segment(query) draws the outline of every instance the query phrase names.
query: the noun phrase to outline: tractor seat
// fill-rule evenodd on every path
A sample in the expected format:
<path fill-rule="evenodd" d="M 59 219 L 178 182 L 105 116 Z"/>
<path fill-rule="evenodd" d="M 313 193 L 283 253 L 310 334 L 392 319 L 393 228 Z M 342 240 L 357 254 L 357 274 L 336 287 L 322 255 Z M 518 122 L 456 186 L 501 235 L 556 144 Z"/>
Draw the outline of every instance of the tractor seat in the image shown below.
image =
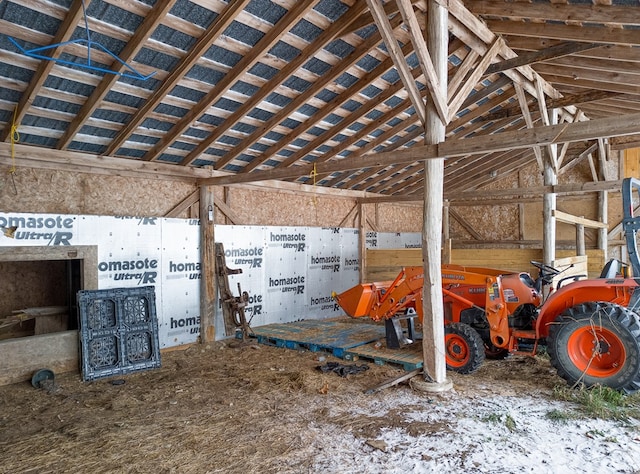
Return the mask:
<path fill-rule="evenodd" d="M 599 278 L 613 278 L 620 277 L 624 276 L 626 265 L 622 262 L 616 259 L 611 259 L 604 266 Z"/>

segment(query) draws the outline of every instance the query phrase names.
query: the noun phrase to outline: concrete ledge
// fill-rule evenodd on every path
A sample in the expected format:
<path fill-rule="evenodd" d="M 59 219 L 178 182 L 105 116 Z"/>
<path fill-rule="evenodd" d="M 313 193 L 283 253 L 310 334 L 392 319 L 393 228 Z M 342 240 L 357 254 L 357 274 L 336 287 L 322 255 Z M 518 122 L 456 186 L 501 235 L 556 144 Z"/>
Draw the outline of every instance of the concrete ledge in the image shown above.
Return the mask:
<path fill-rule="evenodd" d="M 34 372 L 39 369 L 46 368 L 51 370 L 56 374 L 74 371 L 79 372 L 79 364 L 78 331 L 66 331 L 61 332 L 0 341 L 0 359 L 3 363 L 3 368 L 0 372 L 0 386 L 30 380 Z"/>

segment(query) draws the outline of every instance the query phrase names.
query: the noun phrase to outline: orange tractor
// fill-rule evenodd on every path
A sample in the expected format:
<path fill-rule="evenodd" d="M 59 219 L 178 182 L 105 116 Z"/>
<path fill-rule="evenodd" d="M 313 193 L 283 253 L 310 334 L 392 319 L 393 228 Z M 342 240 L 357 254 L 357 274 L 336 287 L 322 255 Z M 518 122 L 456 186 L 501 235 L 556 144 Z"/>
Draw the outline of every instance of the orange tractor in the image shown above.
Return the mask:
<path fill-rule="evenodd" d="M 562 271 L 538 262 L 530 262 L 540 270 L 536 282 L 527 273 L 504 272 L 495 269 L 449 265 L 442 265 L 442 286 L 445 315 L 445 356 L 448 369 L 464 373 L 471 373 L 480 367 L 486 357 L 500 358 L 512 353 L 534 355 L 542 344 L 546 346 L 551 362 L 560 376 L 570 384 L 603 385 L 628 393 L 640 390 L 640 321 L 637 313 L 640 309 L 640 279 L 628 277 L 628 267 L 613 259 L 606 265 L 600 278 L 590 279 L 570 277 L 573 281 L 561 280 L 542 304 L 541 287 Z M 408 318 L 408 334 L 412 337 L 412 317 L 422 321 L 423 267 L 405 267 L 394 281 L 361 284 L 333 297 L 350 317 L 369 317 L 374 320 L 385 320 L 387 331 L 387 345 L 399 343 L 404 336 L 399 321 Z M 633 216 L 633 190 L 640 192 L 640 180 L 624 179 L 623 184 L 624 228 L 632 272 L 640 276 L 640 263 L 637 256 L 636 233 L 640 226 L 640 219 Z"/>

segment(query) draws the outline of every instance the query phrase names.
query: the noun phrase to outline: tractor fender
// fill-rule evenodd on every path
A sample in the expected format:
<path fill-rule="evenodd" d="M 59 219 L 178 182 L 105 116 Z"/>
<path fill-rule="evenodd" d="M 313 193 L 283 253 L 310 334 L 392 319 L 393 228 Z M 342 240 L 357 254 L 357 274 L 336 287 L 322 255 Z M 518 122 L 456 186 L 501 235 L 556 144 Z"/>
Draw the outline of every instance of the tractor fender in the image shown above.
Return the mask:
<path fill-rule="evenodd" d="M 631 296 L 640 286 L 640 279 L 632 278 L 615 278 L 611 279 L 603 278 L 580 280 L 567 284 L 551 294 L 540 307 L 536 325 L 536 330 L 539 338 L 547 338 L 549 331 L 549 324 L 554 322 L 558 316 L 568 309 L 580 304 L 590 302 L 607 302 L 617 304 L 624 307 L 628 306 Z"/>

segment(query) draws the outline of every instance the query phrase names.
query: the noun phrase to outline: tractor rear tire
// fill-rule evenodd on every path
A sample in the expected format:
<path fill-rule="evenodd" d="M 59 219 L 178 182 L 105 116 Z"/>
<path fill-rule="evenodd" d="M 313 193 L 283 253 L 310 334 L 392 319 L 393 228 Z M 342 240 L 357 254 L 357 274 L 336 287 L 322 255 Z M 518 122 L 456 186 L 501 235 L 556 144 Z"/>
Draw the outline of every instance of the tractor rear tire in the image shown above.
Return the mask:
<path fill-rule="evenodd" d="M 636 314 L 624 307 L 606 302 L 586 302 L 565 310 L 549 327 L 548 350 L 551 363 L 556 369 L 559 376 L 566 380 L 571 385 L 582 385 L 589 387 L 596 385 L 606 386 L 628 394 L 640 390 L 640 323 Z"/>
<path fill-rule="evenodd" d="M 469 374 L 474 372 L 481 366 L 485 359 L 484 343 L 479 334 L 470 326 L 464 323 L 450 323 L 445 325 L 445 354 L 447 369 L 463 374 Z"/>

